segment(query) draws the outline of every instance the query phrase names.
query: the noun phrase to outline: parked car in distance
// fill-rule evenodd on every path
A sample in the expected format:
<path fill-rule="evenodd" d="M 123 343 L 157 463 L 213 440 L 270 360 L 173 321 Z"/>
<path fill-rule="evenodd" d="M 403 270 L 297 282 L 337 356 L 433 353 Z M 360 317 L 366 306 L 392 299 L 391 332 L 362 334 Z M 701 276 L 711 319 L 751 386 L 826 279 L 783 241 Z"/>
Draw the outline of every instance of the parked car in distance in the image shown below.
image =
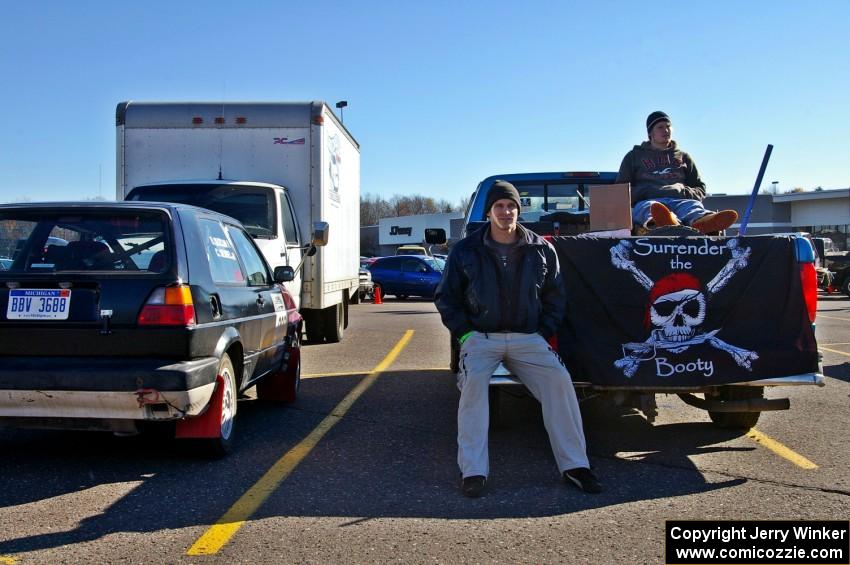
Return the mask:
<path fill-rule="evenodd" d="M 443 260 L 417 255 L 401 255 L 379 258 L 371 265 L 370 270 L 374 286 L 380 288 L 383 295 L 393 295 L 402 300 L 410 296 L 433 298 L 437 285 L 440 281 L 445 264 Z"/>
<path fill-rule="evenodd" d="M 357 296 L 357 300 L 358 302 L 369 298 L 373 293 L 373 283 L 370 271 L 361 264 L 361 266 L 359 270 L 360 284 Z"/>
<path fill-rule="evenodd" d="M 398 247 L 396 251 L 396 255 L 415 255 L 430 256 L 426 248 L 420 245 L 403 245 Z"/>
<path fill-rule="evenodd" d="M 193 439 L 205 454 L 221 457 L 232 446 L 238 395 L 256 384 L 259 399 L 293 401 L 300 382 L 300 319 L 293 300 L 281 283 L 293 279 L 292 267 L 278 267 L 273 274 L 253 240 L 241 224 L 227 216 L 193 206 L 150 202 L 0 204 L 0 255 L 11 253 L 12 264 L 0 276 L 0 425 L 101 430 L 129 433 L 148 427 L 172 430 L 177 438 Z M 61 237 L 65 245 L 52 244 L 50 237 Z"/>

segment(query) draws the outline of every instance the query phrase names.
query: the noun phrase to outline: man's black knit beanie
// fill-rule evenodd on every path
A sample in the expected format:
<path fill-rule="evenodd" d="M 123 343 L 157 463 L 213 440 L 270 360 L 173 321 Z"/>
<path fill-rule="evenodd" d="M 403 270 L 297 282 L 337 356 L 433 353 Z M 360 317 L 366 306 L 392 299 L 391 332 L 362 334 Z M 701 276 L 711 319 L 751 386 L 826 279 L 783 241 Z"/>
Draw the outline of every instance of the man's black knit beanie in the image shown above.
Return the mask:
<path fill-rule="evenodd" d="M 487 196 L 486 203 L 485 213 L 489 213 L 492 206 L 497 200 L 504 199 L 510 199 L 514 201 L 519 209 L 521 206 L 519 193 L 515 187 L 512 184 L 502 180 L 497 180 L 490 188 Z"/>
<path fill-rule="evenodd" d="M 655 124 L 662 120 L 671 121 L 669 117 L 665 112 L 659 111 L 653 111 L 647 118 L 646 123 L 647 133 L 651 132 L 651 131 Z"/>

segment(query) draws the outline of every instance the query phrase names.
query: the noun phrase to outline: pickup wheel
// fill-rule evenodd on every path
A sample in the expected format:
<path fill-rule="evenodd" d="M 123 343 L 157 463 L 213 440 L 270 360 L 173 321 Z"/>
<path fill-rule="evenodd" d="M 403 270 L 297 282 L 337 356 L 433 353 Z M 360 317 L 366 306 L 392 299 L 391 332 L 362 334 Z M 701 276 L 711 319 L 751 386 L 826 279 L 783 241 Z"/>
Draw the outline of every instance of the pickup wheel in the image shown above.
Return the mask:
<path fill-rule="evenodd" d="M 490 386 L 488 390 L 489 416 L 489 421 L 491 429 L 495 429 L 504 428 L 505 422 L 502 406 L 503 404 L 503 393 L 500 386 Z"/>
<path fill-rule="evenodd" d="M 324 337 L 329 343 L 337 343 L 343 339 L 345 320 L 344 305 L 341 301 L 339 304 L 326 308 L 321 312 Z"/>
<path fill-rule="evenodd" d="M 450 336 L 450 369 L 452 373 L 458 373 L 459 369 L 460 346 L 456 339 Z"/>
<path fill-rule="evenodd" d="M 716 412 L 708 411 L 710 418 L 715 425 L 721 428 L 727 428 L 747 430 L 755 426 L 760 416 L 761 412 Z M 717 400 L 743 400 L 764 398 L 764 387 L 733 386 L 721 387 L 718 394 L 711 398 Z"/>

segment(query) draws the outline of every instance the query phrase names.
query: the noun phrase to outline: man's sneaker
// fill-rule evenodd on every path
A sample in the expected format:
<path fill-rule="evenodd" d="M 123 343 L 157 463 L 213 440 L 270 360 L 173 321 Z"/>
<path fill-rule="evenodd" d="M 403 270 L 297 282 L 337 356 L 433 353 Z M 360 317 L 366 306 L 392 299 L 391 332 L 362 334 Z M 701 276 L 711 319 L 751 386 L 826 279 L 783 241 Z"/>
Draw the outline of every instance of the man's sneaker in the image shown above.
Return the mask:
<path fill-rule="evenodd" d="M 474 498 L 480 497 L 483 493 L 485 489 L 486 479 L 484 476 L 477 475 L 463 478 L 462 483 L 462 491 L 464 496 Z"/>
<path fill-rule="evenodd" d="M 653 202 L 650 208 L 651 218 L 657 228 L 669 226 L 679 225 L 680 223 L 676 215 L 663 204 L 659 202 Z"/>
<path fill-rule="evenodd" d="M 723 210 L 718 212 L 714 212 L 704 215 L 691 223 L 691 227 L 697 230 L 703 234 L 710 234 L 724 230 L 728 228 L 737 221 L 738 215 L 736 211 L 732 210 Z"/>
<path fill-rule="evenodd" d="M 582 491 L 589 493 L 600 493 L 603 489 L 601 484 L 591 471 L 587 468 L 576 468 L 564 471 L 563 476 L 566 482 L 573 484 Z"/>

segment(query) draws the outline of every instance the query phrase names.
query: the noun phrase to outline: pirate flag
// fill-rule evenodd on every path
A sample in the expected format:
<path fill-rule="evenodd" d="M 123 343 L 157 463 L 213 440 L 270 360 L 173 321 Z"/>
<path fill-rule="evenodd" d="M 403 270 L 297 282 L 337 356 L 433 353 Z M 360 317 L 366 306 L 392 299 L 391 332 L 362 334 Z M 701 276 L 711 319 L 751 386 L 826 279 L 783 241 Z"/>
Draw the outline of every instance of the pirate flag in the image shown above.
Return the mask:
<path fill-rule="evenodd" d="M 604 386 L 689 387 L 724 384 L 818 372 L 816 341 L 803 298 L 794 242 L 790 237 L 763 236 L 732 238 L 686 237 L 653 237 L 616 239 L 585 237 L 553 237 L 567 289 L 567 313 L 559 335 L 559 350 L 574 379 Z"/>

